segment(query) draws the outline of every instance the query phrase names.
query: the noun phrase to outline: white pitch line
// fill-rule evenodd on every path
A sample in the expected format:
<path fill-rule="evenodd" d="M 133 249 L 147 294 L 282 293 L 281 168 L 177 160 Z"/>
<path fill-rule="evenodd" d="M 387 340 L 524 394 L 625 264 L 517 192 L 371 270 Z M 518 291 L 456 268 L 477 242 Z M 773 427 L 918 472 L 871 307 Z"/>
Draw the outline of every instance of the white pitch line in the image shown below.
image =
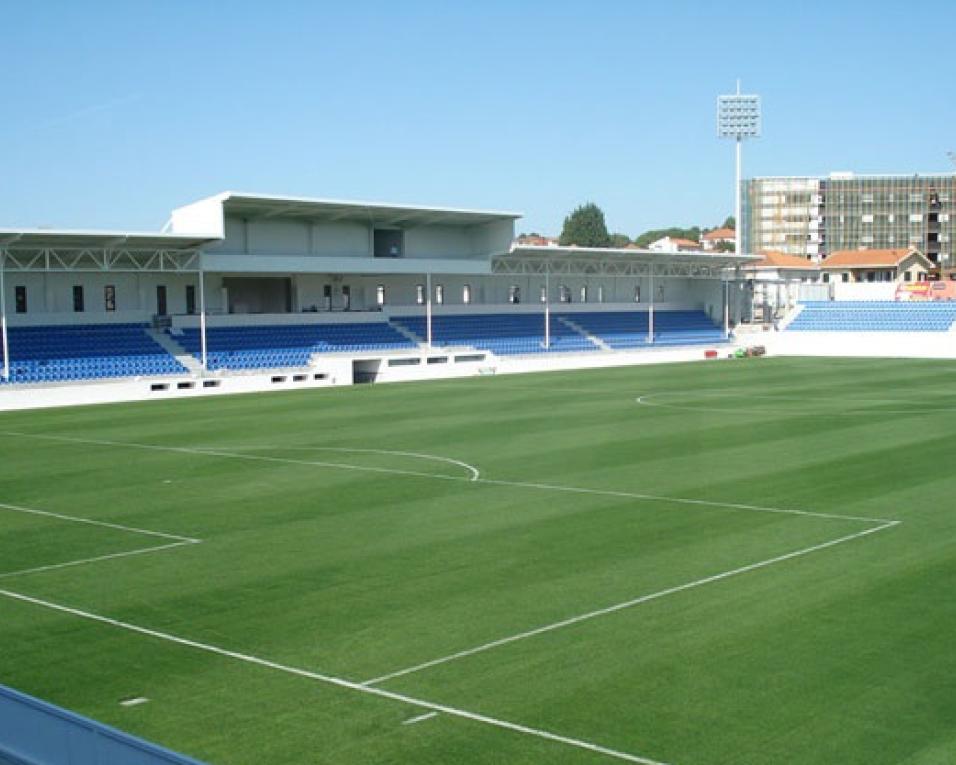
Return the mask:
<path fill-rule="evenodd" d="M 54 518 L 60 520 L 97 526 L 133 533 L 175 540 L 181 543 L 196 543 L 200 540 L 170 533 L 162 532 L 80 517 L 4 503 L 0 503 L 0 509 L 29 514 Z"/>
<path fill-rule="evenodd" d="M 364 448 L 305 446 L 274 445 L 244 445 L 240 448 L 247 450 L 282 450 L 307 452 L 312 451 L 324 451 L 342 453 L 371 454 L 396 456 L 417 458 L 422 460 L 439 462 L 457 466 L 463 468 L 471 474 L 471 481 L 477 481 L 480 477 L 480 470 L 471 464 L 451 458 L 438 455 L 406 451 Z M 195 447 L 201 449 L 205 447 Z"/>
<path fill-rule="evenodd" d="M 473 477 L 456 476 L 384 467 L 366 466 L 332 462 L 308 460 L 299 460 L 223 451 L 216 449 L 190 448 L 96 439 L 92 439 L 8 431 L 0 431 L 4 435 L 62 442 L 116 447 L 227 458 L 321 467 L 383 474 L 398 475 L 456 481 L 476 481 Z"/>
<path fill-rule="evenodd" d="M 570 486 L 555 484 L 457 476 L 389 468 L 353 465 L 320 461 L 301 460 L 218 450 L 136 443 L 6 431 L 0 431 L 0 434 L 59 442 L 87 444 L 224 458 L 371 472 L 448 481 L 457 481 L 480 484 L 594 495 L 726 509 L 862 522 L 878 524 L 887 523 L 888 519 L 864 517 L 709 500 Z"/>
<path fill-rule="evenodd" d="M 265 659 L 188 639 L 119 620 L 8 590 L 0 589 L 0 596 L 27 603 L 194 649 L 358 692 L 502 729 L 641 765 L 666 765 L 666 763 L 613 749 L 591 742 L 566 736 L 473 712 L 369 686 L 342 678 L 281 664 Z"/>
<path fill-rule="evenodd" d="M 0 573 L 0 579 L 10 578 L 22 575 L 37 573 L 72 567 L 84 564 L 139 555 L 147 553 L 151 553 L 199 543 L 199 540 L 189 540 L 162 545 L 103 555 L 54 564 L 45 565 L 9 572 Z"/>
<path fill-rule="evenodd" d="M 402 722 L 402 725 L 411 725 L 431 719 L 437 716 L 439 713 L 432 711 L 413 717 Z"/>
<path fill-rule="evenodd" d="M 678 593 L 700 587 L 826 549 L 899 525 L 901 521 L 889 521 L 878 526 L 809 547 L 706 577 L 575 616 L 530 630 L 502 638 L 477 646 L 402 669 L 365 681 L 363 686 L 371 686 L 506 645 L 554 631 L 603 616 L 611 614 Z"/>

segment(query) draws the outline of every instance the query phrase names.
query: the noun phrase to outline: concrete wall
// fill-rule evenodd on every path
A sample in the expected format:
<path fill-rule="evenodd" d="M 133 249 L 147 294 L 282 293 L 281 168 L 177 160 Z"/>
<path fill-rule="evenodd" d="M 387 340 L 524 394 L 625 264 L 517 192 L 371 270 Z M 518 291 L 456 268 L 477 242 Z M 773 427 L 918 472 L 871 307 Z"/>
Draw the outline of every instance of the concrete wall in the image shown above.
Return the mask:
<path fill-rule="evenodd" d="M 156 286 L 161 284 L 167 287 L 167 312 L 172 315 L 186 314 L 186 285 L 196 286 L 196 312 L 199 308 L 198 274 L 110 273 L 30 273 L 6 273 L 7 312 L 11 325 L 50 323 L 148 322 L 156 311 Z M 393 275 L 319 274 L 292 274 L 292 312 L 297 314 L 315 309 L 325 314 L 324 285 L 332 288 L 332 311 L 343 311 L 342 287 L 351 289 L 351 311 L 378 310 L 377 287 L 385 286 L 385 310 L 417 306 L 417 286 L 427 284 L 425 274 Z M 432 280 L 433 302 L 438 286 L 443 288 L 445 307 L 464 306 L 464 286 L 470 287 L 471 304 L 486 311 L 529 306 L 531 311 L 541 309 L 540 290 L 545 286 L 542 276 L 522 276 L 434 275 Z M 590 310 L 604 310 L 612 304 L 648 307 L 652 290 L 649 278 L 569 277 L 554 275 L 550 281 L 550 300 L 555 310 L 566 310 L 582 304 Z M 722 319 L 721 285 L 715 281 L 679 279 L 655 279 L 654 302 L 672 307 L 705 309 L 716 322 Z M 244 276 L 240 274 L 207 273 L 204 278 L 207 315 L 228 314 L 228 295 L 224 288 L 224 279 Z M 28 314 L 15 314 L 15 286 L 27 286 Z M 75 283 L 84 285 L 85 312 L 73 313 L 72 288 Z M 116 286 L 116 312 L 105 312 L 104 286 Z M 518 307 L 508 301 L 511 286 L 518 286 L 522 297 Z M 560 303 L 562 285 L 571 290 L 571 303 Z M 581 287 L 587 287 L 587 303 L 581 303 Z M 635 288 L 640 287 L 640 301 L 635 301 Z"/>
<path fill-rule="evenodd" d="M 167 312 L 172 313 L 186 313 L 186 285 L 198 285 L 196 274 L 112 273 L 17 273 L 8 271 L 5 275 L 5 294 L 8 319 L 11 326 L 26 324 L 59 323 L 138 322 L 147 321 L 156 311 L 156 285 L 165 285 L 167 293 Z M 27 290 L 27 314 L 15 314 L 15 291 L 17 286 L 25 286 Z M 73 310 L 73 285 L 82 285 L 84 289 L 84 311 L 80 313 Z M 115 286 L 116 312 L 106 312 L 104 292 L 107 285 Z"/>
<path fill-rule="evenodd" d="M 205 248 L 208 253 L 266 256 L 312 256 L 371 259 L 373 255 L 373 236 L 374 224 L 351 221 L 307 221 L 288 219 L 249 220 L 233 216 L 225 216 L 224 239 Z M 411 225 L 404 229 L 404 258 L 419 258 L 486 259 L 490 255 L 506 252 L 510 247 L 514 226 L 512 221 L 497 221 L 489 224 L 473 225 Z"/>

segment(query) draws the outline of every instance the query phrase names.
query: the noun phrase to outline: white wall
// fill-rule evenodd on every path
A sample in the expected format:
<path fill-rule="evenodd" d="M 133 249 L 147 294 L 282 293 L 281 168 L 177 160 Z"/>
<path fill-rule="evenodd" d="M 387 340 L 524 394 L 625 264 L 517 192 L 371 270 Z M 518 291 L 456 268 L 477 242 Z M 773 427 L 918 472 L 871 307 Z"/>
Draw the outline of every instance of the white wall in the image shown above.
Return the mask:
<path fill-rule="evenodd" d="M 211 244 L 204 249 L 210 253 L 267 256 L 319 256 L 343 258 L 373 258 L 373 224 L 353 221 L 305 221 L 285 219 L 249 220 L 234 216 L 226 216 L 224 226 L 225 240 Z M 488 255 L 506 252 L 510 247 L 514 226 L 512 221 L 498 221 L 480 225 L 424 225 L 410 226 L 404 230 L 404 258 L 421 258 L 486 259 Z"/>
<path fill-rule="evenodd" d="M 198 285 L 196 274 L 156 273 L 19 273 L 7 271 L 5 275 L 5 294 L 8 319 L 12 326 L 28 324 L 56 323 L 135 322 L 147 321 L 156 313 L 156 286 L 161 284 L 167 287 L 167 312 L 172 313 L 184 313 L 186 309 L 186 284 Z M 15 314 L 15 288 L 20 285 L 27 287 L 27 314 Z M 84 311 L 80 313 L 73 311 L 73 285 L 82 285 L 84 289 Z M 115 287 L 116 310 L 110 313 L 105 310 L 105 288 L 108 284 Z"/>

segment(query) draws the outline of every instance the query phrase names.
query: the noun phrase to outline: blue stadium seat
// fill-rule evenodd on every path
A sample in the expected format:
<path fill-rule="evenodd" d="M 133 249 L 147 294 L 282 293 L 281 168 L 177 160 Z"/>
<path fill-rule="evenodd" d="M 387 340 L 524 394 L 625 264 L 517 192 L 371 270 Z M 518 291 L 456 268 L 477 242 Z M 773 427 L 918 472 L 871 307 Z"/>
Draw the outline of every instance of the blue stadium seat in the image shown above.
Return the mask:
<path fill-rule="evenodd" d="M 636 349 L 649 345 L 649 313 L 645 310 L 629 311 L 607 311 L 564 314 L 566 318 L 601 340 L 614 350 Z M 657 310 L 654 314 L 654 345 L 680 345 L 713 344 L 724 342 L 723 331 L 712 322 L 705 312 L 690 310 Z"/>
<path fill-rule="evenodd" d="M 385 351 L 415 348 L 415 344 L 387 323 L 379 321 L 366 323 L 355 322 L 327 324 L 277 325 L 262 325 L 207 328 L 207 364 L 210 369 L 247 370 L 306 366 L 314 353 Z M 198 328 L 186 328 L 172 338 L 197 359 L 201 356 L 201 338 Z"/>
<path fill-rule="evenodd" d="M 148 324 L 89 324 L 82 325 L 15 326 L 8 329 L 11 366 L 10 383 L 34 383 L 117 378 L 136 376 L 156 376 L 185 373 L 186 369 L 147 333 Z"/>
<path fill-rule="evenodd" d="M 838 301 L 809 301 L 802 304 L 802 310 L 795 320 L 787 327 L 785 331 L 859 332 L 946 332 L 956 323 L 956 302 Z"/>
<path fill-rule="evenodd" d="M 604 342 L 613 349 L 632 349 L 648 345 L 648 315 L 646 311 L 598 312 L 552 313 L 550 324 L 550 348 L 544 348 L 543 316 L 539 313 L 505 314 L 474 314 L 433 317 L 432 327 L 433 343 L 440 346 L 468 346 L 504 355 L 594 351 L 601 347 L 569 326 L 561 319 L 567 319 Z M 655 315 L 655 343 L 668 345 L 711 344 L 723 341 L 723 334 L 703 311 L 657 311 Z M 392 321 L 423 340 L 427 333 L 425 318 L 420 316 L 393 317 Z"/>

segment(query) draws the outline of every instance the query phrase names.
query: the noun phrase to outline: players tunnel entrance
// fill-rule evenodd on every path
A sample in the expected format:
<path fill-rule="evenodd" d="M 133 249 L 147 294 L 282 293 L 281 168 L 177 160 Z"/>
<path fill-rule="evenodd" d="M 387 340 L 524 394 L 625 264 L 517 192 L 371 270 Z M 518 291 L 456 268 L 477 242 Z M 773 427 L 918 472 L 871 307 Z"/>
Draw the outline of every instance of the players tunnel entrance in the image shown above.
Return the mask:
<path fill-rule="evenodd" d="M 382 359 L 364 359 L 362 360 L 353 360 L 352 364 L 353 368 L 353 383 L 374 383 L 378 376 L 382 363 Z"/>

